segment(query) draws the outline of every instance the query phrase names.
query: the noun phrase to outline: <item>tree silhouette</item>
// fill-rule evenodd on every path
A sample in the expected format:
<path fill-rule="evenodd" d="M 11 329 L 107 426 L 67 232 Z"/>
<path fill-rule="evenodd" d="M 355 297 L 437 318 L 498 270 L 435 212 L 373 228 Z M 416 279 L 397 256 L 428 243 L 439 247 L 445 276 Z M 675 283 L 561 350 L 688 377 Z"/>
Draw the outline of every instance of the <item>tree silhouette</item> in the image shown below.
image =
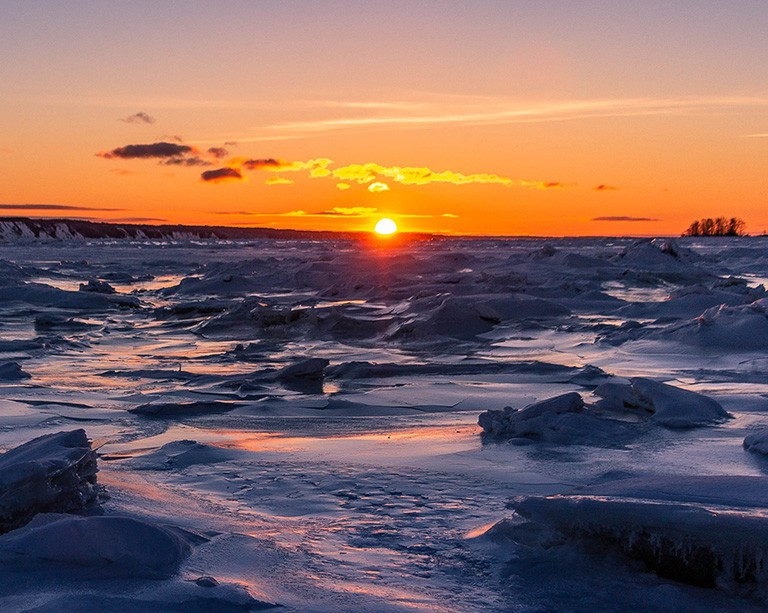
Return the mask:
<path fill-rule="evenodd" d="M 694 221 L 690 225 L 682 235 L 685 236 L 744 236 L 745 222 L 739 218 L 733 217 L 730 218 L 722 217 L 716 218 L 704 218 Z"/>

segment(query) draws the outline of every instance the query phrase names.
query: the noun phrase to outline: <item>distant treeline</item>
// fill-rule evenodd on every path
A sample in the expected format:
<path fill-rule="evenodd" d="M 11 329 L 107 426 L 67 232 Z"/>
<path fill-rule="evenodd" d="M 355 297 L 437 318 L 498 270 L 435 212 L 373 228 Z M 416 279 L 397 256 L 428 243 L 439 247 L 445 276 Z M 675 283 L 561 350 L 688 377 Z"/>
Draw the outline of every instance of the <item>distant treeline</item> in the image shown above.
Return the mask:
<path fill-rule="evenodd" d="M 734 217 L 729 218 L 723 217 L 717 218 L 704 218 L 694 221 L 690 225 L 682 235 L 695 237 L 702 236 L 744 236 L 745 221 Z"/>

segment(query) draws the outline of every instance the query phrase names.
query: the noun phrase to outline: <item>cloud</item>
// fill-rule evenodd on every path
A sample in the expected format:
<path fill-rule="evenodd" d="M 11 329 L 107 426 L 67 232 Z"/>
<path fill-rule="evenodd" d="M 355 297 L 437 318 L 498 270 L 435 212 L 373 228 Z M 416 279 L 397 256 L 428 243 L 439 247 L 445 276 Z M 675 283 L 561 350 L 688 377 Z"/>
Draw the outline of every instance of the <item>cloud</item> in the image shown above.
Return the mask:
<path fill-rule="evenodd" d="M 615 191 L 619 189 L 620 188 L 610 185 L 605 184 L 601 184 L 596 186 L 592 189 L 595 191 Z"/>
<path fill-rule="evenodd" d="M 123 176 L 129 176 L 139 174 L 138 172 L 131 170 L 124 169 L 120 168 L 112 168 L 114 169 L 109 169 L 109 172 Z"/>
<path fill-rule="evenodd" d="M 151 116 L 144 112 L 138 112 L 134 114 L 119 120 L 128 123 L 138 123 L 153 124 L 156 122 L 155 118 Z"/>
<path fill-rule="evenodd" d="M 265 182 L 265 184 L 270 185 L 287 185 L 294 184 L 293 180 L 278 176 L 274 176 L 268 178 Z"/>
<path fill-rule="evenodd" d="M 0 204 L 0 210 L 51 210 L 74 211 L 122 211 L 127 210 L 122 208 L 111 208 L 91 207 L 67 205 L 55 204 Z"/>
<path fill-rule="evenodd" d="M 316 215 L 329 216 L 357 217 L 370 215 L 377 212 L 378 208 L 368 207 L 335 207 L 328 211 L 323 211 L 316 213 Z"/>
<path fill-rule="evenodd" d="M 210 147 L 207 151 L 213 158 L 220 159 L 226 157 L 229 153 L 227 149 L 223 147 Z"/>
<path fill-rule="evenodd" d="M 262 170 L 277 173 L 305 171 L 311 179 L 330 179 L 336 181 L 337 188 L 342 191 L 349 190 L 353 184 L 366 185 L 370 192 L 390 191 L 392 183 L 413 186 L 420 186 L 439 183 L 456 185 L 479 184 L 489 184 L 536 189 L 562 188 L 567 186 L 557 181 L 534 181 L 517 179 L 490 173 L 476 173 L 466 174 L 451 170 L 435 171 L 427 167 L 399 166 L 384 166 L 374 162 L 348 164 L 334 168 L 332 159 L 317 158 L 306 161 L 287 161 L 276 157 L 262 158 L 236 157 L 225 161 L 227 167 L 203 173 L 203 181 L 243 180 L 243 170 L 252 171 Z M 177 166 L 208 166 L 213 164 L 202 157 L 195 148 L 180 143 L 158 142 L 158 143 L 128 145 L 96 154 L 107 159 L 118 158 L 122 159 L 149 158 L 160 159 L 162 165 Z M 227 155 L 226 148 L 212 147 L 205 152 L 217 160 Z M 265 181 L 269 185 L 287 185 L 294 181 L 281 177 L 276 177 Z"/>
<path fill-rule="evenodd" d="M 384 166 L 371 162 L 362 164 L 351 164 L 330 170 L 330 174 L 336 179 L 346 182 L 354 182 L 360 184 L 367 184 L 382 179 L 386 179 L 404 185 L 426 185 L 436 183 L 446 183 L 455 185 L 478 184 L 497 184 L 507 186 L 514 186 L 538 189 L 559 188 L 564 187 L 563 183 L 520 180 L 488 173 L 479 173 L 465 174 L 451 170 L 435 171 L 427 167 L 412 167 Z"/>
<path fill-rule="evenodd" d="M 458 215 L 451 213 L 444 213 L 439 216 L 446 218 L 450 218 L 454 219 L 459 217 Z"/>
<path fill-rule="evenodd" d="M 593 221 L 624 222 L 653 222 L 660 221 L 660 219 L 656 218 L 641 217 L 621 216 L 601 216 L 590 219 Z"/>
<path fill-rule="evenodd" d="M 110 151 L 97 153 L 97 156 L 107 159 L 132 159 L 171 158 L 182 157 L 191 153 L 195 153 L 195 148 L 181 144 L 166 142 L 158 142 L 150 144 L 132 144 L 116 148 Z"/>
<path fill-rule="evenodd" d="M 211 166 L 212 163 L 202 159 L 199 157 L 195 156 L 193 157 L 178 157 L 170 158 L 160 162 L 162 165 L 177 166 L 185 166 L 189 167 L 200 166 Z"/>
<path fill-rule="evenodd" d="M 371 207 L 335 207 L 329 210 L 313 212 L 309 212 L 304 210 L 295 210 L 283 212 L 265 212 L 239 211 L 217 211 L 213 214 L 222 215 L 247 216 L 264 217 L 364 217 L 376 213 L 378 209 Z"/>
<path fill-rule="evenodd" d="M 125 217 L 121 218 L 113 218 L 106 221 L 113 223 L 117 222 L 120 223 L 138 223 L 161 222 L 165 222 L 169 220 L 163 218 L 143 217 Z"/>
<path fill-rule="evenodd" d="M 215 183 L 233 181 L 242 181 L 244 178 L 239 170 L 235 168 L 230 168 L 226 167 L 208 171 L 201 173 L 201 179 L 205 182 L 211 182 Z"/>
<path fill-rule="evenodd" d="M 274 172 L 293 172 L 297 171 L 308 170 L 313 176 L 323 176 L 329 174 L 328 172 L 322 172 L 324 167 L 333 161 L 324 158 L 306 161 L 290 161 L 274 158 L 251 159 L 241 158 L 234 158 L 230 163 L 234 166 L 238 166 L 248 170 L 264 170 Z M 323 174 L 320 175 L 311 173 L 318 170 Z"/>
<path fill-rule="evenodd" d="M 273 169 L 282 167 L 286 162 L 272 158 L 266 158 L 262 159 L 246 159 L 241 161 L 241 166 L 248 170 L 254 170 Z M 235 163 L 240 162 L 240 160 L 236 160 Z"/>
<path fill-rule="evenodd" d="M 531 104 L 499 98 L 479 97 L 465 100 L 428 102 L 410 109 L 404 106 L 392 106 L 389 110 L 416 111 L 420 112 L 383 115 L 379 114 L 364 116 L 359 115 L 315 120 L 272 124 L 261 127 L 262 135 L 247 140 L 253 141 L 280 138 L 299 138 L 309 135 L 332 131 L 377 127 L 396 128 L 421 128 L 446 125 L 490 125 L 574 120 L 589 118 L 599 118 L 660 115 L 673 115 L 682 112 L 719 112 L 730 109 L 755 108 L 764 108 L 768 106 L 768 98 L 740 96 L 691 96 L 675 98 L 619 98 L 563 100 Z M 387 106 L 381 103 L 363 104 L 358 103 L 353 109 L 387 110 Z"/>

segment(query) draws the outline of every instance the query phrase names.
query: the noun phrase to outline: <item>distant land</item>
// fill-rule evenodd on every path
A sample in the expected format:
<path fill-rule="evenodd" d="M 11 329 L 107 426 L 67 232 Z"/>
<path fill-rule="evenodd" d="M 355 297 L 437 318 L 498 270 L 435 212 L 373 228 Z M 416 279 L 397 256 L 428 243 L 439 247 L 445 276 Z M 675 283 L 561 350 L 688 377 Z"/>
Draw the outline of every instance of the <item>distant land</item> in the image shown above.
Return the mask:
<path fill-rule="evenodd" d="M 278 239 L 330 240 L 349 239 L 368 239 L 372 233 L 365 232 L 317 231 L 248 227 L 181 225 L 162 225 L 98 222 L 73 219 L 33 218 L 19 217 L 0 217 L 0 241 L 10 241 L 22 239 L 61 240 L 93 239 L 162 240 L 205 240 L 210 239 L 229 240 Z M 401 239 L 412 240 L 424 240 L 441 237 L 424 233 L 402 233 Z"/>

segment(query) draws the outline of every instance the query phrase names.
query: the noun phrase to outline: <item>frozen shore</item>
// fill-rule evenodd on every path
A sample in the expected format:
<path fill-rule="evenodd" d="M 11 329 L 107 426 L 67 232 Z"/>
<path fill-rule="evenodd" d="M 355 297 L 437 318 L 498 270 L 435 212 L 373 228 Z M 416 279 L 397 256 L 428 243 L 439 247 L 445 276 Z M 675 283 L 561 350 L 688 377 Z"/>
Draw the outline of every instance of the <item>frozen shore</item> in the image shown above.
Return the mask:
<path fill-rule="evenodd" d="M 393 611 L 688 610 L 759 611 L 767 603 L 765 553 L 768 548 L 768 436 L 768 312 L 766 239 L 663 240 L 599 239 L 452 240 L 373 244 L 341 240 L 167 241 L 27 240 L 0 245 L 0 590 L 0 610 L 18 611 L 99 611 L 239 611 L 279 607 L 288 611 Z"/>

